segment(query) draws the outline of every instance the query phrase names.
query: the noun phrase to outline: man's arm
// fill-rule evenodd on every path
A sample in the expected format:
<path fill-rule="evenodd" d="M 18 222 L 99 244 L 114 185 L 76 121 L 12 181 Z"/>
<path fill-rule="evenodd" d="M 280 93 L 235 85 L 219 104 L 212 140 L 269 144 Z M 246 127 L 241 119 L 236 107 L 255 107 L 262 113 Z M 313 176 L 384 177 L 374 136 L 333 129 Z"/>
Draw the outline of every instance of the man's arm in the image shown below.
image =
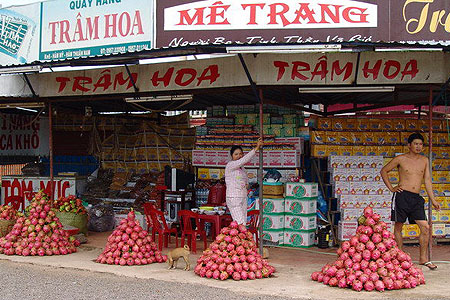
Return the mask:
<path fill-rule="evenodd" d="M 392 185 L 389 181 L 388 174 L 392 169 L 396 168 L 399 164 L 399 157 L 395 157 L 395 158 L 391 160 L 388 164 L 381 169 L 380 173 L 384 183 L 391 192 L 402 192 L 402 190 L 398 185 L 394 187 Z"/>
<path fill-rule="evenodd" d="M 427 159 L 425 159 L 425 164 L 424 177 L 424 181 L 425 189 L 427 193 L 430 200 L 431 200 L 432 204 L 436 210 L 440 210 L 440 205 L 435 199 L 432 187 L 431 174 L 430 175 L 429 160 Z"/>

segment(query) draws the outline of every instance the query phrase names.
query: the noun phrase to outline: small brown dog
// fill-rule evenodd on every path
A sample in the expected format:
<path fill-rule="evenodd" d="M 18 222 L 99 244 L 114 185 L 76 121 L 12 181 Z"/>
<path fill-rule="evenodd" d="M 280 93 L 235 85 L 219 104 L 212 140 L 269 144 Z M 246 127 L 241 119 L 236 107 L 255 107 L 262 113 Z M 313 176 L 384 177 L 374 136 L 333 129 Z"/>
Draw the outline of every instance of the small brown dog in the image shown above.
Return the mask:
<path fill-rule="evenodd" d="M 188 245 L 184 245 L 184 247 L 182 248 L 177 248 L 172 250 L 168 252 L 167 256 L 167 260 L 169 265 L 169 269 L 176 269 L 177 265 L 177 262 L 180 257 L 183 257 L 184 261 L 185 261 L 186 265 L 184 269 L 185 271 L 189 271 L 190 269 L 190 264 L 189 259 L 190 249 Z"/>

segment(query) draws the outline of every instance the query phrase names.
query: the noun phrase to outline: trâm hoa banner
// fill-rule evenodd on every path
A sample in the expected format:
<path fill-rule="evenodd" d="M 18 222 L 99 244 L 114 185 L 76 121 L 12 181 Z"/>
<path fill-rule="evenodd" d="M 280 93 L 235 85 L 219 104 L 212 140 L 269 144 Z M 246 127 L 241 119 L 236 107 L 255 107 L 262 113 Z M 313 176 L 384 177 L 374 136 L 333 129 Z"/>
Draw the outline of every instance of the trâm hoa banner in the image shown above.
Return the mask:
<path fill-rule="evenodd" d="M 153 0 L 56 0 L 42 3 L 40 60 L 59 60 L 93 56 L 98 56 L 131 52 L 148 49 L 153 46 Z"/>
<path fill-rule="evenodd" d="M 49 136 L 49 125 L 48 118 L 40 118 L 34 119 L 35 116 L 20 115 L 12 114 L 0 114 L 0 156 L 15 155 L 35 156 L 40 155 L 49 155 L 49 149 L 48 138 Z"/>
<path fill-rule="evenodd" d="M 0 65 L 4 66 L 11 65 L 30 63 L 38 60 L 39 56 L 38 48 L 39 44 L 39 27 L 40 3 L 21 7 L 12 7 L 0 9 Z"/>
<path fill-rule="evenodd" d="M 188 0 L 156 0 L 157 19 L 156 30 L 156 47 L 174 47 L 194 45 L 258 44 L 338 42 L 433 42 L 437 41 L 444 44 L 450 44 L 450 1 L 446 0 L 335 0 L 312 0 L 308 1 L 290 0 L 286 1 L 268 0 L 223 0 L 219 1 L 213 0 L 196 1 Z"/>

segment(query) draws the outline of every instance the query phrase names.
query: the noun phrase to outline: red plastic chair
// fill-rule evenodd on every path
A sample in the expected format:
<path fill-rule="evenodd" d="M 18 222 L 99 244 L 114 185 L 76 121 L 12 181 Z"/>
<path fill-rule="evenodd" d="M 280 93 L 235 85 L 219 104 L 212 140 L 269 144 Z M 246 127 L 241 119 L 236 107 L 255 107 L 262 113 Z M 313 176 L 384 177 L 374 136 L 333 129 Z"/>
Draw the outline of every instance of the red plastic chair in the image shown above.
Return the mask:
<path fill-rule="evenodd" d="M 10 205 L 15 209 L 19 211 L 22 206 L 22 211 L 24 210 L 24 206 L 25 206 L 24 202 L 24 198 L 20 196 L 10 196 L 6 198 L 5 199 L 5 205 Z"/>
<path fill-rule="evenodd" d="M 150 231 L 150 227 L 152 230 L 152 238 L 154 242 L 155 240 L 155 236 L 156 232 L 157 231 L 153 230 L 153 225 L 151 217 L 151 212 L 152 210 L 156 210 L 156 208 L 152 203 L 148 203 L 148 202 L 143 204 L 144 213 L 147 225 L 147 231 Z"/>
<path fill-rule="evenodd" d="M 161 252 L 163 245 L 164 240 L 164 247 L 168 248 L 168 244 L 170 241 L 170 234 L 175 233 L 176 247 L 178 247 L 178 232 L 177 228 L 169 228 L 167 224 L 165 219 L 164 212 L 160 211 L 161 210 L 152 209 L 150 213 L 151 218 L 152 222 L 152 235 L 158 231 L 158 247 Z"/>
<path fill-rule="evenodd" d="M 196 254 L 196 239 L 198 234 L 204 240 L 204 249 L 207 249 L 206 231 L 200 226 L 200 222 L 197 214 L 189 210 L 181 210 L 177 212 L 180 219 L 181 227 L 181 247 L 185 246 L 184 245 L 185 235 L 188 239 L 188 244 L 192 252 Z M 194 222 L 195 230 L 192 225 Z"/>
<path fill-rule="evenodd" d="M 259 217 L 260 211 L 258 210 L 252 210 L 247 214 L 250 219 L 247 223 L 248 231 L 249 231 L 256 236 L 256 244 L 258 247 L 259 243 L 259 235 L 258 237 L 259 231 Z"/>

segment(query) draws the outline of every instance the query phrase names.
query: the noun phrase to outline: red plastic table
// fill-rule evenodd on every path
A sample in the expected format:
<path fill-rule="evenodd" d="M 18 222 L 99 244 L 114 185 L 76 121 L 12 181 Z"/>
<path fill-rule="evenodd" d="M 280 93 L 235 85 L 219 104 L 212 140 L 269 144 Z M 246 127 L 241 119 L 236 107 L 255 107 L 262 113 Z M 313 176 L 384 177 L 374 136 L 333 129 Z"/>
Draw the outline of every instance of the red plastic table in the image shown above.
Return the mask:
<path fill-rule="evenodd" d="M 198 217 L 200 221 L 200 226 L 202 226 L 203 227 L 205 222 L 207 222 L 212 223 L 214 230 L 215 235 L 218 235 L 221 229 L 221 225 L 225 222 L 229 222 L 228 223 L 232 221 L 232 218 L 230 214 L 218 215 L 219 214 L 210 215 L 202 214 L 198 214 Z M 212 237 L 215 238 L 215 236 Z"/>

